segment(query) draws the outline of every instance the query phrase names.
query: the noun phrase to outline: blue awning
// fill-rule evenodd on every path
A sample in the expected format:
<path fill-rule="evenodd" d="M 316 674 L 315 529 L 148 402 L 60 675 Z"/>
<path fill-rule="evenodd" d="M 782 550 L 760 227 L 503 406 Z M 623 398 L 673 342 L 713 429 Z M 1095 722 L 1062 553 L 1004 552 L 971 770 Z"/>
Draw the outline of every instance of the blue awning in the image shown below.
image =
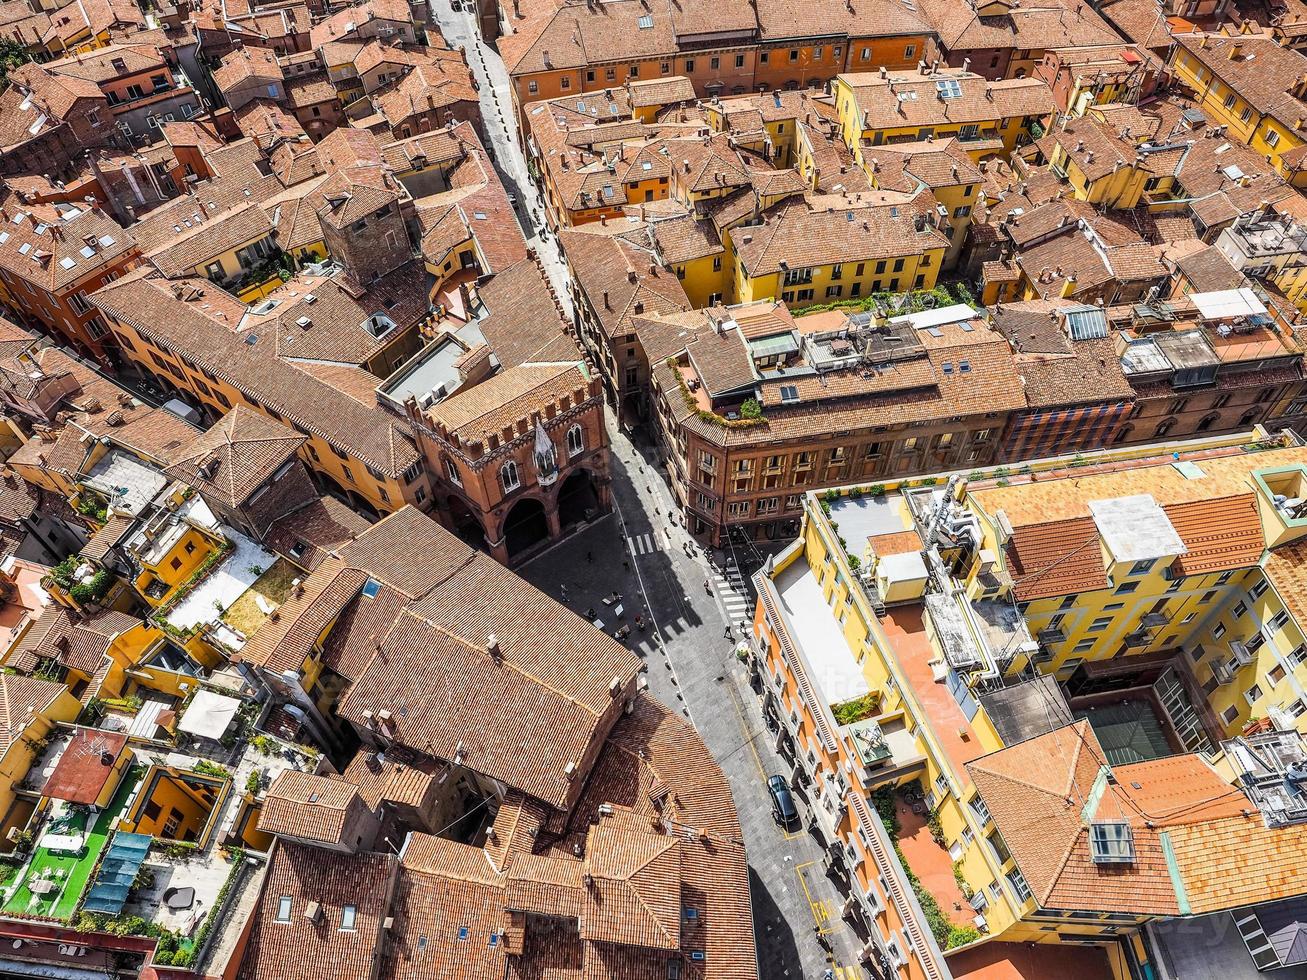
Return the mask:
<path fill-rule="evenodd" d="M 98 875 L 84 902 L 84 910 L 114 915 L 121 911 L 127 899 L 127 895 L 146 856 L 153 840 L 151 835 L 117 832 L 103 857 Z"/>

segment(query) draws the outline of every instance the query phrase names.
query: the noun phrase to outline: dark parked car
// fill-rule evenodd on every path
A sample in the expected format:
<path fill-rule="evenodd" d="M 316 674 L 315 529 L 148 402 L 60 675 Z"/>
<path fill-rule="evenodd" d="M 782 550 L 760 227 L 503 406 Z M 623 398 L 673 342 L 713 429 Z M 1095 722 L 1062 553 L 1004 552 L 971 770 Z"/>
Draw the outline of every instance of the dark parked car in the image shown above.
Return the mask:
<path fill-rule="evenodd" d="M 799 814 L 786 780 L 781 775 L 773 775 L 768 780 L 768 787 L 772 800 L 773 815 L 777 822 L 785 829 L 790 829 L 798 822 Z"/>

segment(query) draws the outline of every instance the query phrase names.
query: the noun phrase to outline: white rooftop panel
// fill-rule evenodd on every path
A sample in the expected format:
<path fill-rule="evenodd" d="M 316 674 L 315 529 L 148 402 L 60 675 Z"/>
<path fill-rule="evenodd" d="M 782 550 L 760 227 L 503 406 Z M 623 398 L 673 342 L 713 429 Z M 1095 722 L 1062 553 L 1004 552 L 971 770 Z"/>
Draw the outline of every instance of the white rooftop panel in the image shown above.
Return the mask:
<path fill-rule="evenodd" d="M 976 311 L 966 304 L 956 304 L 892 318 L 888 321 L 892 324 L 906 322 L 916 329 L 922 329 L 969 320 L 976 316 Z"/>
<path fill-rule="evenodd" d="M 1187 547 L 1163 509 L 1149 493 L 1095 501 L 1088 501 L 1088 505 L 1100 535 L 1116 562 L 1135 562 L 1186 554 Z"/>
<path fill-rule="evenodd" d="M 1205 319 L 1221 319 L 1264 314 L 1268 311 L 1252 290 L 1246 287 L 1235 289 L 1190 294 L 1190 299 Z"/>

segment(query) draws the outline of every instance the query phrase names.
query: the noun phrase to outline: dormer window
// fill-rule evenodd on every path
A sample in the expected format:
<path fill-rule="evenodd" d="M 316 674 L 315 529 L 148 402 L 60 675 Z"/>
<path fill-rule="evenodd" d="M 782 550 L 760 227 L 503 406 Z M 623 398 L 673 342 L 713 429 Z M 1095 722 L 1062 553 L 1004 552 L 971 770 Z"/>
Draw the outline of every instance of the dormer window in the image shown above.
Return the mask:
<path fill-rule="evenodd" d="M 1129 822 L 1122 820 L 1093 821 L 1090 826 L 1090 839 L 1091 859 L 1096 864 L 1135 863 L 1135 854 L 1132 831 Z"/>

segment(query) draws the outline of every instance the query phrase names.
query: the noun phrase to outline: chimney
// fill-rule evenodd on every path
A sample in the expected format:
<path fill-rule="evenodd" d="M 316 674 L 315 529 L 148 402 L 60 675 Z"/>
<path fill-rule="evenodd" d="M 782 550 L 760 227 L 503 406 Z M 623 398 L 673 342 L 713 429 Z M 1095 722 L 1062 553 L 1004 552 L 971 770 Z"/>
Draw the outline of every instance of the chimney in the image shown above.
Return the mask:
<path fill-rule="evenodd" d="M 969 71 L 969 67 L 972 60 L 968 57 L 964 59 L 962 65 L 962 70 L 965 74 L 965 72 Z"/>
<path fill-rule="evenodd" d="M 605 309 L 611 309 L 610 303 L 609 292 L 607 291 L 603 291 L 602 296 L 603 301 L 603 305 Z"/>
<path fill-rule="evenodd" d="M 487 636 L 487 651 L 491 657 L 498 661 L 502 660 L 502 651 L 496 635 L 492 633 Z"/>
<path fill-rule="evenodd" d="M 1243 53 L 1243 44 L 1241 40 L 1231 45 L 1229 53 L 1229 60 L 1241 60 Z"/>
<path fill-rule="evenodd" d="M 633 284 L 637 282 L 637 274 L 633 267 L 632 269 L 628 269 L 627 278 L 629 283 Z"/>

